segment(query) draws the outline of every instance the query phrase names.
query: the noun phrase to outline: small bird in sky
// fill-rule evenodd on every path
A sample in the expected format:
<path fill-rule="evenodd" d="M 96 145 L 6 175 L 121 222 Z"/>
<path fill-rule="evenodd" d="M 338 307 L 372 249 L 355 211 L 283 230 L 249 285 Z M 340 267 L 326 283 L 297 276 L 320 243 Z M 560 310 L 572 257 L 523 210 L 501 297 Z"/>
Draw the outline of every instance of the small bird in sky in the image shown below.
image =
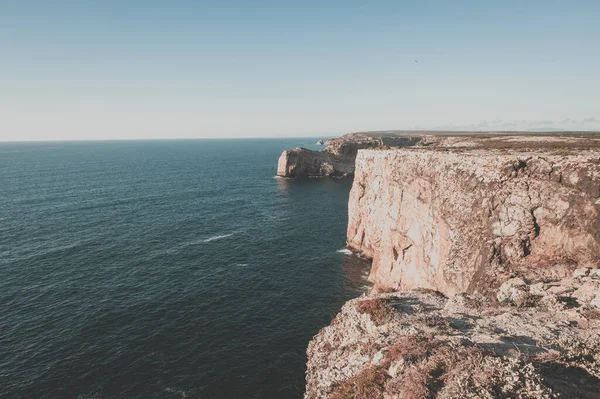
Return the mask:
<path fill-rule="evenodd" d="M 419 63 L 416 59 L 415 61 L 414 59 L 415 63 Z"/>

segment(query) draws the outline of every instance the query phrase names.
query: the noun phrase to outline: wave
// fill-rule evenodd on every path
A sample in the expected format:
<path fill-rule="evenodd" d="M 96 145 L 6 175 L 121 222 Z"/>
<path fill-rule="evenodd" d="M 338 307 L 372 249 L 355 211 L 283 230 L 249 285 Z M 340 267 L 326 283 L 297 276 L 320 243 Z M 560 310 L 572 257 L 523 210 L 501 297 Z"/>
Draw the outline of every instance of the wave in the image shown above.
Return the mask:
<path fill-rule="evenodd" d="M 189 247 L 199 245 L 206 243 L 223 239 L 231 236 L 239 232 L 237 231 L 231 233 L 222 235 L 217 235 L 204 239 L 197 239 L 185 242 L 179 243 L 179 244 L 153 253 L 152 257 L 161 255 L 166 254 L 174 254 L 179 252 Z M 161 241 L 154 241 L 153 244 L 159 243 Z"/>
<path fill-rule="evenodd" d="M 353 252 L 350 250 L 346 248 L 342 248 L 344 249 L 337 250 L 336 252 L 344 254 L 345 255 L 349 255 L 347 256 L 353 255 Z"/>
<path fill-rule="evenodd" d="M 229 233 L 231 234 L 219 235 L 213 236 L 208 238 L 202 241 L 205 242 L 209 242 L 218 240 L 232 236 L 232 235 L 236 233 Z"/>

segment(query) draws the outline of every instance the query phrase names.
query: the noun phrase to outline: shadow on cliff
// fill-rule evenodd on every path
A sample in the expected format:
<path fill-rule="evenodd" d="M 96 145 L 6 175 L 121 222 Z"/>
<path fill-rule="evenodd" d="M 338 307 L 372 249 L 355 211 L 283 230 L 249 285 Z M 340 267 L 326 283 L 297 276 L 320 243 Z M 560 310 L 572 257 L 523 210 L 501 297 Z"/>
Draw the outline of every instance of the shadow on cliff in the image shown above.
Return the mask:
<path fill-rule="evenodd" d="M 592 375 L 584 369 L 579 367 L 571 367 L 556 363 L 544 363 L 536 366 L 538 369 L 545 383 L 556 392 L 561 394 L 561 398 L 593 399 L 597 399 L 599 395 L 597 390 L 600 385 L 600 379 Z"/>

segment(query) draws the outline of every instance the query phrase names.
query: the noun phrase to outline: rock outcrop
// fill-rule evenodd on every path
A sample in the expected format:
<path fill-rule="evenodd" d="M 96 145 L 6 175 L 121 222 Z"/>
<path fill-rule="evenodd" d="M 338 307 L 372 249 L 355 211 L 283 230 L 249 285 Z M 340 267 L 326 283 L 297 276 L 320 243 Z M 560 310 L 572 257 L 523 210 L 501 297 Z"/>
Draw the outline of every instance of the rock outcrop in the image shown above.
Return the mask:
<path fill-rule="evenodd" d="M 378 289 L 394 289 L 429 288 L 448 294 L 460 292 L 485 292 L 518 271 L 525 274 L 552 272 L 564 268 L 600 266 L 600 141 L 588 138 L 495 137 L 482 139 L 448 138 L 441 146 L 422 148 L 360 150 L 356 162 L 356 174 L 350 196 L 347 241 L 349 247 L 374 260 L 370 278 Z"/>
<path fill-rule="evenodd" d="M 281 177 L 352 177 L 354 172 L 356 154 L 359 149 L 387 146 L 410 146 L 418 144 L 426 137 L 422 135 L 406 135 L 385 137 L 378 134 L 356 133 L 358 134 L 350 134 L 334 139 L 325 142 L 325 150 L 315 151 L 299 147 L 294 149 L 284 151 L 280 157 L 278 163 L 277 175 Z"/>
<path fill-rule="evenodd" d="M 354 158 L 341 156 L 331 153 L 325 150 L 321 151 L 314 151 L 299 147 L 294 149 L 284 151 L 280 157 L 278 163 L 277 176 L 284 177 L 348 177 L 352 175 L 354 171 Z"/>
<path fill-rule="evenodd" d="M 355 175 L 349 203 L 348 247 L 374 260 L 370 276 L 375 288 L 371 294 L 349 301 L 329 325 L 320 331 L 309 344 L 306 399 L 321 398 L 597 398 L 600 385 L 600 136 L 478 136 L 440 137 L 413 148 L 379 148 L 358 150 Z"/>
<path fill-rule="evenodd" d="M 457 294 L 449 298 L 433 291 L 421 290 L 364 296 L 347 302 L 329 326 L 321 330 L 309 344 L 306 399 L 327 398 L 337 399 L 348 398 L 378 399 L 407 398 L 596 398 L 600 388 L 600 311 L 585 301 L 570 301 L 550 285 L 524 283 L 519 289 L 528 294 L 525 301 L 508 299 L 502 304 L 480 295 Z M 600 278 L 590 277 L 586 282 L 576 277 L 568 285 L 578 291 L 586 284 L 600 282 Z"/>

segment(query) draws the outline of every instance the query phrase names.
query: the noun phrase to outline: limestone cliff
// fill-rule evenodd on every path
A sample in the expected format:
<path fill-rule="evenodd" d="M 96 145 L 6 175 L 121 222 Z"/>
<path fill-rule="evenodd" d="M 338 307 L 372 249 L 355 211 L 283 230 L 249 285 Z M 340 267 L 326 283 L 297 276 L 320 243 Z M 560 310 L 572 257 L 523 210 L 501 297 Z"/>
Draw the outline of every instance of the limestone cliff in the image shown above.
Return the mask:
<path fill-rule="evenodd" d="M 360 149 L 356 158 L 355 176 L 349 203 L 348 247 L 373 259 L 371 274 L 375 293 L 348 302 L 332 322 L 309 343 L 306 398 L 384 398 L 596 398 L 600 384 L 600 136 L 450 136 L 437 140 L 429 147 Z"/>
<path fill-rule="evenodd" d="M 425 135 L 407 135 L 384 137 L 379 134 L 358 133 L 360 134 L 350 134 L 334 139 L 325 142 L 325 150 L 315 151 L 299 147 L 294 149 L 284 151 L 280 157 L 278 163 L 277 175 L 283 177 L 351 177 L 354 173 L 356 153 L 360 149 L 387 146 L 408 146 L 415 145 L 424 139 Z"/>
<path fill-rule="evenodd" d="M 447 294 L 462 292 L 485 292 L 491 286 L 499 284 L 506 275 L 520 269 L 531 273 L 547 266 L 558 267 L 574 264 L 593 267 L 600 266 L 600 151 L 597 140 L 568 138 L 569 149 L 562 148 L 565 143 L 557 138 L 541 138 L 504 137 L 445 142 L 443 147 L 412 149 L 360 150 L 356 162 L 356 174 L 350 196 L 347 241 L 349 247 L 373 259 L 370 277 L 377 288 L 408 289 L 420 287 L 434 289 Z"/>
<path fill-rule="evenodd" d="M 349 157 L 339 156 L 325 150 L 321 151 L 314 151 L 299 147 L 291 150 L 285 150 L 280 157 L 278 163 L 277 175 L 281 177 L 348 177 L 352 175 L 354 171 L 354 157 Z"/>

